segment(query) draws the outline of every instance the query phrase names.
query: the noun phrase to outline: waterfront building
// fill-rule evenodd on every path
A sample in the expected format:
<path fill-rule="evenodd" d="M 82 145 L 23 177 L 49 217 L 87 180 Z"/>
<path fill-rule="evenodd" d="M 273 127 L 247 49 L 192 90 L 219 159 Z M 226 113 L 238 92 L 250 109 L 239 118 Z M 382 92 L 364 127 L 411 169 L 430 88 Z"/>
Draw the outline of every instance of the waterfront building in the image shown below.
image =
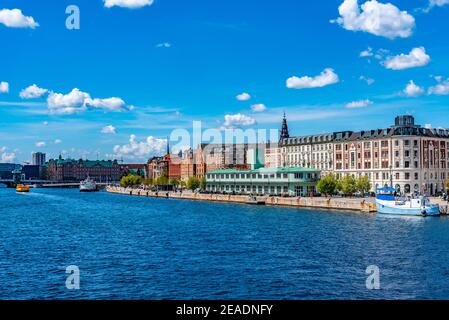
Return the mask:
<path fill-rule="evenodd" d="M 433 195 L 440 192 L 444 192 L 446 188 L 445 184 L 449 176 L 449 130 L 426 128 L 416 124 L 412 116 L 397 116 L 394 124 L 391 128 L 354 132 L 350 135 L 338 136 L 334 142 L 335 148 L 335 173 L 339 176 L 349 175 L 358 176 L 365 175 L 370 177 L 374 190 L 378 187 L 391 185 L 405 194 L 420 193 Z"/>
<path fill-rule="evenodd" d="M 146 173 L 146 164 L 121 164 L 120 166 L 122 171 L 122 175 L 124 176 L 129 174 L 133 174 L 139 176 L 143 178 L 145 178 L 147 174 Z"/>
<path fill-rule="evenodd" d="M 36 180 L 41 178 L 42 176 L 42 166 L 38 165 L 24 165 L 21 170 L 26 180 Z"/>
<path fill-rule="evenodd" d="M 449 177 L 449 130 L 441 128 L 437 129 L 422 127 L 416 124 L 413 116 L 407 115 L 396 117 L 394 125 L 388 128 L 355 132 L 351 131 L 335 132 L 314 135 L 293 137 L 285 134 L 288 130 L 285 116 L 282 122 L 282 135 L 278 146 L 272 145 L 267 149 L 265 160 L 267 167 L 303 167 L 316 169 L 321 171 L 322 175 L 334 174 L 340 177 L 351 175 L 355 177 L 362 176 L 368 176 L 371 181 L 373 192 L 378 187 L 392 184 L 396 188 L 407 195 L 417 192 L 433 195 L 445 191 L 445 184 Z"/>
<path fill-rule="evenodd" d="M 22 166 L 20 164 L 6 163 L 0 163 L 0 179 L 7 179 L 5 180 L 13 179 L 13 171 L 20 170 L 22 169 Z"/>
<path fill-rule="evenodd" d="M 168 162 L 166 158 L 167 157 L 152 157 L 150 160 L 149 158 L 146 168 L 147 179 L 155 180 L 163 176 L 168 176 Z"/>
<path fill-rule="evenodd" d="M 283 165 L 281 148 L 280 148 L 278 143 L 270 143 L 266 145 L 265 153 L 265 157 L 264 164 L 265 162 L 265 167 L 271 168 L 275 168 L 282 167 Z"/>
<path fill-rule="evenodd" d="M 167 175 L 169 179 L 169 180 L 174 179 L 180 180 L 181 178 L 181 165 L 182 153 L 181 153 L 177 155 L 172 154 L 168 154 L 165 156 L 168 166 L 168 170 Z"/>
<path fill-rule="evenodd" d="M 333 170 L 333 153 L 334 149 L 333 142 L 336 135 L 332 133 L 327 133 L 323 134 L 298 137 L 292 137 L 282 140 L 280 145 L 281 153 L 281 160 L 284 166 L 297 166 L 317 169 L 322 171 L 323 175 L 330 174 Z"/>
<path fill-rule="evenodd" d="M 39 152 L 35 152 L 33 153 L 32 154 L 32 165 L 37 166 L 43 166 L 46 162 L 46 154 L 44 153 Z"/>
<path fill-rule="evenodd" d="M 320 171 L 308 168 L 294 167 L 285 167 L 283 168 L 261 168 L 253 170 L 247 170 L 225 169 L 213 171 L 206 174 L 206 190 L 212 192 L 262 195 L 272 195 L 309 196 L 316 193 L 316 185 L 320 177 Z"/>
<path fill-rule="evenodd" d="M 99 160 L 95 161 L 86 160 L 62 159 L 61 156 L 57 159 L 53 159 L 49 160 L 44 167 L 45 171 L 45 175 L 48 180 L 55 181 L 77 181 L 85 180 L 88 176 L 98 182 L 118 182 L 122 176 L 123 172 L 121 167 L 116 160 L 102 161 Z"/>
<path fill-rule="evenodd" d="M 247 170 L 251 169 L 252 165 L 257 166 L 263 165 L 264 159 L 265 146 L 263 145 L 245 143 L 243 144 L 201 144 L 198 146 L 196 158 L 196 175 L 201 178 L 208 172 L 224 169 L 232 169 Z"/>
<path fill-rule="evenodd" d="M 196 173 L 195 152 L 191 149 L 187 150 L 183 153 L 180 166 L 180 170 L 181 180 L 187 180 L 191 177 L 195 177 Z"/>

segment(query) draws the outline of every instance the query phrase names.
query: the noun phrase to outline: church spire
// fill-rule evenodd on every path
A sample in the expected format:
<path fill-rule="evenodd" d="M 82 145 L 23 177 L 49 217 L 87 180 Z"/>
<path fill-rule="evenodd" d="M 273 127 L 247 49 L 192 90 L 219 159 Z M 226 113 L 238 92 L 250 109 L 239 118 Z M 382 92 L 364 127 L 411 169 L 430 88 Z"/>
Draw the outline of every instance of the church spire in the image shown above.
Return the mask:
<path fill-rule="evenodd" d="M 284 116 L 283 116 L 281 132 L 280 137 L 280 142 L 282 142 L 284 138 L 285 139 L 290 137 L 289 134 L 288 128 L 286 115 L 284 111 Z"/>
<path fill-rule="evenodd" d="M 169 155 L 170 153 L 170 146 L 169 137 L 167 137 L 167 153 L 165 154 Z"/>

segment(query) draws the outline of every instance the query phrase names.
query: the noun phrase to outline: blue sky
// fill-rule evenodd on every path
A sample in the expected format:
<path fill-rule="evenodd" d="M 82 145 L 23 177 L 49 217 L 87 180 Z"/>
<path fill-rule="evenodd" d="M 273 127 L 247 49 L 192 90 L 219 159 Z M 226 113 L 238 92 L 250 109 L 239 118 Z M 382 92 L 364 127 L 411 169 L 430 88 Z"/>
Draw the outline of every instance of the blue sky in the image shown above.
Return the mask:
<path fill-rule="evenodd" d="M 283 111 L 287 113 L 291 134 L 299 135 L 344 130 L 374 129 L 391 125 L 395 115 L 409 113 L 415 115 L 419 123 L 448 128 L 449 84 L 449 44 L 447 40 L 449 1 L 442 0 L 431 7 L 429 0 L 414 1 L 392 0 L 371 1 L 364 7 L 366 0 L 347 0 L 307 1 L 285 0 L 274 1 L 240 0 L 217 1 L 203 0 L 184 1 L 174 0 L 115 0 L 108 0 L 109 8 L 103 0 L 41 1 L 1 0 L 0 5 L 0 84 L 0 144 L 0 160 L 20 162 L 30 160 L 32 151 L 42 151 L 56 157 L 61 151 L 65 156 L 89 158 L 123 157 L 125 161 L 140 162 L 163 149 L 161 140 L 177 128 L 191 129 L 193 120 L 201 121 L 204 128 L 240 127 L 245 128 L 279 128 Z M 66 29 L 66 6 L 76 4 L 80 10 L 80 30 Z M 20 97 L 21 91 L 33 85 L 46 90 L 41 97 L 30 99 Z M 19 9 L 26 20 L 12 20 L 12 12 L 5 10 Z M 235 96 L 247 92 L 252 98 L 241 102 Z M 123 7 L 132 2 L 147 4 L 133 9 Z M 380 14 L 380 20 L 372 25 L 370 15 Z M 67 96 L 76 87 L 79 91 Z"/>

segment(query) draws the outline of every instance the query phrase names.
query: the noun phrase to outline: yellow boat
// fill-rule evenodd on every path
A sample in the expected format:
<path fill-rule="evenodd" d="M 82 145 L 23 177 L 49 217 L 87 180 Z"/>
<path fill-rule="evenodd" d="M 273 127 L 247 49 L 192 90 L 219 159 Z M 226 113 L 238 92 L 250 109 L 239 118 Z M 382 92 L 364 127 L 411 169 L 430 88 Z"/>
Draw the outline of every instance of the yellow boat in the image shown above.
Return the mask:
<path fill-rule="evenodd" d="M 28 192 L 30 191 L 30 187 L 28 185 L 18 184 L 16 187 L 16 192 Z"/>

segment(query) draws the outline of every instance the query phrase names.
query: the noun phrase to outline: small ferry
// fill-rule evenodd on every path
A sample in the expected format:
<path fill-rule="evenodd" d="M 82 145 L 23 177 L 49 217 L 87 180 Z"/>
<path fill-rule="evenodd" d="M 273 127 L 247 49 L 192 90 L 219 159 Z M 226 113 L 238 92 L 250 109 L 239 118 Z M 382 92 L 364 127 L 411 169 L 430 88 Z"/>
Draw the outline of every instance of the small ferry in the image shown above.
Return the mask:
<path fill-rule="evenodd" d="M 16 187 L 16 192 L 25 193 L 30 191 L 30 187 L 28 185 L 18 184 Z"/>
<path fill-rule="evenodd" d="M 87 179 L 80 182 L 80 192 L 93 192 L 98 191 L 97 185 L 95 181 L 89 177 Z"/>
<path fill-rule="evenodd" d="M 432 204 L 429 199 L 425 196 L 401 197 L 396 197 L 395 195 L 396 189 L 389 187 L 377 189 L 376 204 L 378 213 L 385 214 L 397 215 L 420 216 L 436 216 L 440 215 L 440 209 L 438 204 Z"/>

